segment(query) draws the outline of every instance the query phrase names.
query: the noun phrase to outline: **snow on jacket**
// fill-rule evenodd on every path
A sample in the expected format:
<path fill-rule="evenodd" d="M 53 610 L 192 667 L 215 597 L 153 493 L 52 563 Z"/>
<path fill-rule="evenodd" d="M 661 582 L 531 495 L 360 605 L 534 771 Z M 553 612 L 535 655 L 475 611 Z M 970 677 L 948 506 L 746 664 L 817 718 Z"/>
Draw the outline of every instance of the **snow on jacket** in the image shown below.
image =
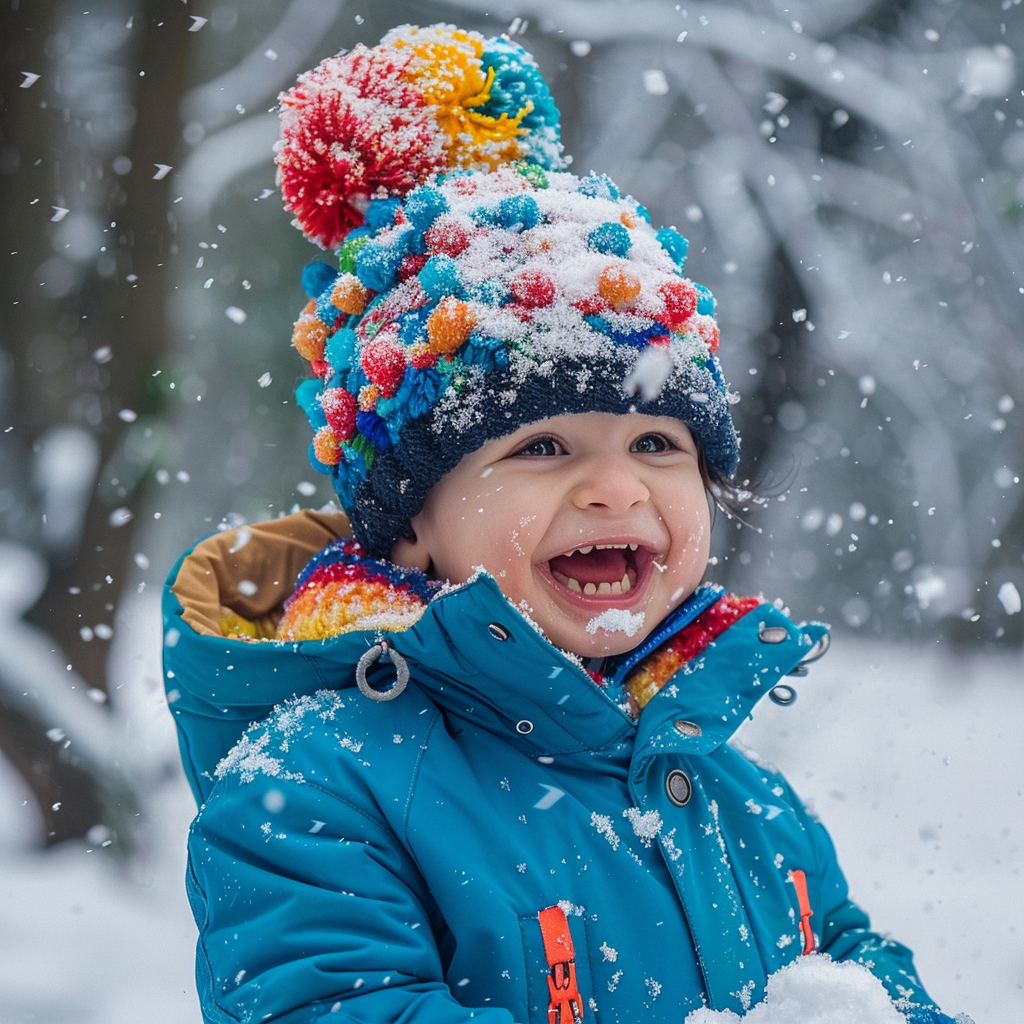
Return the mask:
<path fill-rule="evenodd" d="M 767 976 L 811 948 L 866 964 L 896 999 L 930 1006 L 906 948 L 871 931 L 867 915 L 851 901 L 829 837 L 778 772 L 727 743 L 757 702 L 797 666 L 825 631 L 819 624 L 796 626 L 773 605 L 759 602 L 716 637 L 703 626 L 730 597 L 705 584 L 639 648 L 610 662 L 600 687 L 574 659 L 553 647 L 506 599 L 489 575 L 435 593 L 409 628 L 386 634 L 358 627 L 326 640 L 254 642 L 222 636 L 223 614 L 257 620 L 282 604 L 306 561 L 344 530 L 344 517 L 307 513 L 205 539 L 177 563 L 165 594 L 165 675 L 185 767 L 200 808 L 189 841 L 188 891 L 200 932 L 196 976 L 207 1022 L 344 1020 L 417 1024 L 567 1024 L 578 1015 L 597 1022 L 681 1022 L 699 1005 L 741 1011 L 763 998 Z M 412 676 L 403 694 L 387 703 L 366 698 L 355 685 L 356 662 L 384 635 L 408 664 Z M 695 652 L 633 719 L 620 688 L 681 637 Z M 396 670 L 379 660 L 368 675 L 371 685 L 384 686 Z"/>

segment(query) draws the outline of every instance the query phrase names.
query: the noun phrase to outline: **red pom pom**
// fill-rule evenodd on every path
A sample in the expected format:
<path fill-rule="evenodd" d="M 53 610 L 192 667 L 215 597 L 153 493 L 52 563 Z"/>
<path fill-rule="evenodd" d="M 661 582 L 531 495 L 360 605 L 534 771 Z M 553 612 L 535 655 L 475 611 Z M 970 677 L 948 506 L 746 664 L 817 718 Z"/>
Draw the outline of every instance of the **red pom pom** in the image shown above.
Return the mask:
<path fill-rule="evenodd" d="M 688 281 L 680 279 L 663 284 L 658 291 L 664 303 L 664 310 L 657 318 L 672 329 L 682 326 L 692 316 L 696 309 L 698 298 L 696 290 L 692 284 Z"/>
<path fill-rule="evenodd" d="M 403 282 L 417 275 L 426 263 L 429 257 L 425 254 L 411 254 L 404 257 L 399 267 L 398 274 L 399 280 Z"/>
<path fill-rule="evenodd" d="M 578 300 L 572 304 L 575 308 L 585 315 L 596 315 L 608 309 L 607 303 L 599 296 L 595 295 Z"/>
<path fill-rule="evenodd" d="M 366 203 L 377 194 L 404 195 L 445 163 L 444 144 L 420 94 L 401 77 L 413 55 L 412 51 L 396 60 L 392 52 L 358 46 L 349 53 L 324 61 L 281 97 L 282 137 L 276 160 L 284 207 L 294 214 L 305 235 L 326 249 L 338 247 L 349 230 L 362 224 Z"/>
<path fill-rule="evenodd" d="M 463 252 L 469 244 L 469 234 L 464 226 L 454 217 L 442 215 L 436 219 L 423 238 L 430 253 L 444 254 L 454 258 Z"/>
<path fill-rule="evenodd" d="M 357 405 L 355 397 L 345 389 L 339 387 L 324 390 L 319 397 L 319 401 L 326 417 L 331 431 L 338 440 L 347 440 L 355 434 Z"/>
<path fill-rule="evenodd" d="M 518 275 L 511 284 L 511 292 L 520 303 L 527 307 L 538 308 L 550 305 L 555 298 L 555 285 L 549 276 L 539 271 L 527 270 Z"/>
<path fill-rule="evenodd" d="M 333 374 L 333 369 L 329 362 L 321 359 L 311 360 L 310 366 L 311 370 L 315 376 L 321 379 L 325 379 Z"/>
<path fill-rule="evenodd" d="M 382 397 L 389 398 L 395 394 L 400 386 L 406 369 L 406 361 L 404 351 L 401 347 L 389 339 L 378 336 L 364 348 L 361 358 L 361 365 L 369 380 L 378 386 Z"/>

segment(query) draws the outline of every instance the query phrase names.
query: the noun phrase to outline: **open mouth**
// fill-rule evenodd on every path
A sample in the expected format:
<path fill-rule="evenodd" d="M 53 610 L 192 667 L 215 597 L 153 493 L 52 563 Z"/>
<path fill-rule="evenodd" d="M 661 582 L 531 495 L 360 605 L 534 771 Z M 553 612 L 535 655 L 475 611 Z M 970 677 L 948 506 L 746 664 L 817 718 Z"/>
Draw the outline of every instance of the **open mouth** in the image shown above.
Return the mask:
<path fill-rule="evenodd" d="M 549 573 L 555 581 L 572 593 L 584 597 L 607 598 L 631 594 L 643 586 L 649 575 L 657 554 L 638 543 L 615 542 L 582 546 L 568 553 L 555 556 L 548 561 Z"/>

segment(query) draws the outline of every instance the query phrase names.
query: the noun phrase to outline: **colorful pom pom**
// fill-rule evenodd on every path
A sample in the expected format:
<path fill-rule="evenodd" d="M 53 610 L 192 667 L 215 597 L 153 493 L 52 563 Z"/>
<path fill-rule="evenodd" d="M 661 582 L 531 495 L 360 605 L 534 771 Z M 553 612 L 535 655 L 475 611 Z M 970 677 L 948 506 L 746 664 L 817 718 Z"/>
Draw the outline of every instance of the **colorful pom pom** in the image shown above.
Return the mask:
<path fill-rule="evenodd" d="M 478 318 L 467 303 L 453 298 L 446 298 L 441 301 L 427 319 L 427 335 L 431 348 L 442 354 L 454 353 L 468 338 Z"/>
<path fill-rule="evenodd" d="M 469 243 L 469 233 L 465 226 L 456 218 L 448 216 L 442 216 L 437 219 L 426 233 L 424 240 L 429 252 L 433 254 L 441 254 L 454 258 L 461 254 L 467 247 Z"/>
<path fill-rule="evenodd" d="M 656 239 L 672 260 L 678 273 L 682 273 L 689 246 L 688 240 L 673 228 L 663 227 L 656 232 Z"/>
<path fill-rule="evenodd" d="M 312 312 L 304 312 L 293 326 L 292 343 L 302 358 L 309 360 L 319 360 L 323 359 L 325 343 L 328 335 L 328 329 L 321 319 Z"/>
<path fill-rule="evenodd" d="M 362 313 L 365 309 L 370 297 L 369 292 L 355 274 L 345 273 L 339 275 L 333 287 L 331 294 L 331 301 L 334 307 L 344 313 L 357 315 Z"/>
<path fill-rule="evenodd" d="M 321 262 L 315 261 L 308 264 L 302 272 L 301 283 L 304 290 L 309 298 L 318 298 L 324 291 L 328 289 L 337 276 L 338 271 L 330 265 Z"/>
<path fill-rule="evenodd" d="M 353 395 L 343 388 L 336 387 L 326 389 L 319 395 L 319 402 L 331 431 L 337 440 L 347 440 L 352 437 L 355 431 L 357 404 Z"/>
<path fill-rule="evenodd" d="M 682 326 L 693 315 L 697 308 L 698 296 L 697 290 L 692 283 L 686 280 L 668 281 L 660 287 L 659 292 L 664 304 L 664 311 L 659 315 L 659 319 L 667 326 L 674 329 Z"/>
<path fill-rule="evenodd" d="M 392 397 L 398 390 L 406 369 L 406 362 L 404 350 L 388 337 L 379 336 L 364 347 L 361 357 L 361 366 L 368 379 L 378 388 L 382 397 Z M 362 396 L 359 403 L 362 405 Z"/>
<path fill-rule="evenodd" d="M 312 442 L 314 455 L 319 462 L 327 466 L 337 465 L 341 460 L 342 455 L 341 444 L 329 426 L 320 428 L 315 434 Z"/>
<path fill-rule="evenodd" d="M 510 286 L 513 295 L 522 305 L 533 308 L 538 308 L 550 305 L 554 300 L 556 292 L 554 281 L 544 272 L 527 270 L 520 273 L 512 282 Z"/>
<path fill-rule="evenodd" d="M 632 307 L 641 291 L 641 283 L 637 277 L 620 264 L 613 264 L 604 268 L 599 277 L 598 288 L 600 296 L 614 309 L 619 312 L 626 311 Z"/>
<path fill-rule="evenodd" d="M 588 234 L 587 243 L 589 248 L 606 255 L 626 258 L 632 245 L 632 239 L 628 231 L 621 223 L 611 222 L 604 222 Z"/>

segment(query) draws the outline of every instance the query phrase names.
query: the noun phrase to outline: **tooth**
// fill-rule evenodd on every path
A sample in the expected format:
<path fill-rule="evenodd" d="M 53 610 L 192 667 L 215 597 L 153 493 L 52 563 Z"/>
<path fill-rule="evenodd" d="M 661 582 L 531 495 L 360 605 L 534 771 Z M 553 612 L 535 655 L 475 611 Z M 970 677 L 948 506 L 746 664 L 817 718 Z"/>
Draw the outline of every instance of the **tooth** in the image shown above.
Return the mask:
<path fill-rule="evenodd" d="M 569 577 L 566 576 L 557 571 L 552 569 L 552 575 L 556 580 L 564 585 L 568 585 Z"/>
<path fill-rule="evenodd" d="M 576 579 L 572 578 L 567 578 L 566 586 L 572 591 L 576 593 L 582 593 L 582 591 L 579 583 Z"/>
<path fill-rule="evenodd" d="M 583 555 L 589 554 L 593 549 L 593 545 L 588 546 L 577 549 L 576 553 Z"/>
<path fill-rule="evenodd" d="M 610 586 L 611 593 L 615 595 L 620 595 L 622 592 L 622 587 L 620 581 L 615 581 Z"/>
<path fill-rule="evenodd" d="M 609 547 L 609 545 L 596 545 L 597 550 L 607 550 Z"/>
<path fill-rule="evenodd" d="M 632 543 L 628 545 L 629 549 L 634 552 L 638 549 L 638 545 L 634 543 Z"/>
<path fill-rule="evenodd" d="M 597 593 L 597 587 L 591 582 L 587 582 L 583 588 L 583 595 L 591 596 Z"/>
<path fill-rule="evenodd" d="M 629 579 L 628 571 L 624 576 L 621 582 L 621 593 L 628 593 L 632 589 L 632 585 Z"/>
<path fill-rule="evenodd" d="M 601 595 L 606 595 L 612 593 L 611 584 L 607 582 L 601 582 L 597 589 L 597 593 Z"/>

